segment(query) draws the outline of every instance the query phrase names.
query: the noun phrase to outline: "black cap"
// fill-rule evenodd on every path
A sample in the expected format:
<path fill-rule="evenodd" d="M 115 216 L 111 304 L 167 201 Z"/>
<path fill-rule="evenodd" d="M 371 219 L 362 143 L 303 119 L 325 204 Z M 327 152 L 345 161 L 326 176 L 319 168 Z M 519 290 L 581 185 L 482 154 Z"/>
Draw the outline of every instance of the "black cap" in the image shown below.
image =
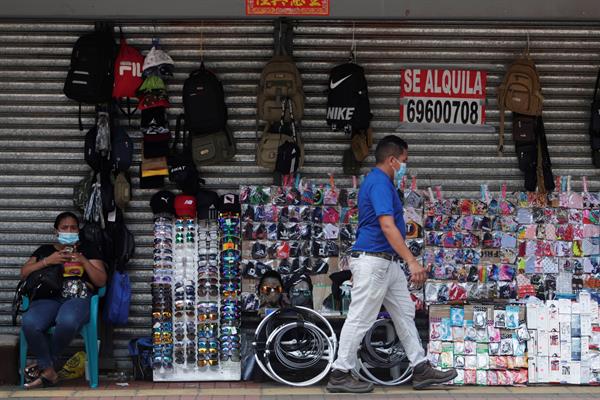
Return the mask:
<path fill-rule="evenodd" d="M 217 207 L 220 212 L 237 213 L 241 213 L 241 207 L 239 199 L 239 196 L 233 193 L 228 193 L 220 196 L 218 203 L 218 207 Z"/>
<path fill-rule="evenodd" d="M 164 213 L 175 214 L 174 204 L 175 196 L 172 192 L 164 190 L 158 192 L 153 195 L 150 201 L 150 205 L 154 214 Z"/>
<path fill-rule="evenodd" d="M 198 219 L 216 219 L 216 214 L 211 217 L 211 208 L 216 213 L 217 208 L 219 201 L 219 197 L 217 193 L 213 191 L 209 190 L 201 189 L 196 193 L 197 205 L 197 209 Z"/>

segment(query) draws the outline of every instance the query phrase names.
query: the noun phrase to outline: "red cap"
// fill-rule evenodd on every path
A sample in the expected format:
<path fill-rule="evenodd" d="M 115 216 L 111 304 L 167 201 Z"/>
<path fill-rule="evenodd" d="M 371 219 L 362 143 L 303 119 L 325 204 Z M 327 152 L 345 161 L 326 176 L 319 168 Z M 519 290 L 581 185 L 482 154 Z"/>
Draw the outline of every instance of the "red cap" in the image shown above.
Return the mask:
<path fill-rule="evenodd" d="M 186 195 L 180 194 L 175 197 L 174 208 L 178 217 L 190 217 L 195 218 L 197 213 L 196 204 L 196 200 L 195 196 Z"/>

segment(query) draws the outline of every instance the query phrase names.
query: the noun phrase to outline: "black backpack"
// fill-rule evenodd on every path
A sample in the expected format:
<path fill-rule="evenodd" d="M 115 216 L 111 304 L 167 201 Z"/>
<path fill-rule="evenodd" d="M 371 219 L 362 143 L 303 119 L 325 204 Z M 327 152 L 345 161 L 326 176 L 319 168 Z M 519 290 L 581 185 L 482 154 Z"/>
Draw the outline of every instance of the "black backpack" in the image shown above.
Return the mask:
<path fill-rule="evenodd" d="M 63 89 L 65 96 L 81 103 L 96 104 L 110 101 L 112 97 L 114 74 L 114 63 L 117 53 L 117 46 L 113 38 L 112 31 L 108 30 L 99 30 L 80 37 L 75 44 L 72 51 L 70 68 Z"/>
<path fill-rule="evenodd" d="M 328 125 L 334 130 L 343 130 L 347 133 L 351 133 L 354 130 L 366 130 L 369 126 L 372 115 L 370 111 L 370 105 L 367 84 L 363 68 L 357 64 L 349 62 L 336 66 L 331 70 L 328 85 L 328 96 L 326 120 Z"/>
<path fill-rule="evenodd" d="M 225 130 L 225 126 L 227 121 L 227 110 L 222 82 L 217 78 L 215 74 L 205 68 L 203 62 L 199 69 L 190 73 L 189 77 L 184 82 L 182 95 L 184 108 L 186 129 L 193 134 L 207 134 Z"/>
<path fill-rule="evenodd" d="M 109 227 L 109 233 L 112 238 L 113 247 L 112 252 L 113 260 L 112 265 L 118 272 L 124 272 L 127 264 L 133 256 L 135 252 L 135 245 L 134 236 L 122 220 L 116 222 Z"/>

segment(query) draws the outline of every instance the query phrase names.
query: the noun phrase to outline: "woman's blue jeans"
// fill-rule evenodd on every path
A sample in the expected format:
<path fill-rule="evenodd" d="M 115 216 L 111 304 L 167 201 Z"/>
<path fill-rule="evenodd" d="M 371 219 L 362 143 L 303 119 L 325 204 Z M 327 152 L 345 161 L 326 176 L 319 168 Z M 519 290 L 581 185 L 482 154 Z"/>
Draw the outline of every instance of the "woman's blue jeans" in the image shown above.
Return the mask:
<path fill-rule="evenodd" d="M 58 358 L 85 324 L 89 321 L 90 307 L 90 298 L 76 298 L 70 299 L 54 298 L 52 299 L 41 299 L 31 302 L 28 310 L 22 317 L 22 327 L 30 350 L 37 358 L 39 368 L 43 369 L 54 366 Z M 50 339 L 46 333 L 51 326 L 55 326 L 55 330 Z"/>

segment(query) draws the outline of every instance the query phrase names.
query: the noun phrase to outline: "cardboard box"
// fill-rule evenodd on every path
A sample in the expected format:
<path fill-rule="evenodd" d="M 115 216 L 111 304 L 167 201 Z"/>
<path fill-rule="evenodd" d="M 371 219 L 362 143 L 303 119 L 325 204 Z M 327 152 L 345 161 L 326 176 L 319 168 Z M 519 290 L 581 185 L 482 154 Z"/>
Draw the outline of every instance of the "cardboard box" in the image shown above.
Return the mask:
<path fill-rule="evenodd" d="M 537 340 L 537 355 L 540 356 L 548 357 L 549 355 L 549 332 L 543 331 L 538 331 Z"/>
<path fill-rule="evenodd" d="M 561 361 L 561 378 L 560 383 L 566 384 L 567 383 L 572 380 L 571 375 L 571 368 L 570 361 Z"/>
<path fill-rule="evenodd" d="M 559 383 L 561 380 L 561 362 L 560 357 L 550 357 L 549 360 L 549 381 L 553 383 Z"/>
<path fill-rule="evenodd" d="M 538 329 L 537 326 L 537 316 L 539 312 L 539 305 L 537 304 L 530 303 L 526 305 L 526 317 L 528 329 L 532 329 L 533 330 Z"/>
<path fill-rule="evenodd" d="M 528 332 L 529 332 L 530 338 L 527 342 L 527 347 L 528 355 L 529 357 L 533 357 L 537 356 L 537 341 L 538 331 L 529 329 Z"/>
<path fill-rule="evenodd" d="M 592 335 L 591 315 L 587 314 L 581 314 L 580 317 L 580 324 L 581 328 L 580 332 L 582 337 L 584 336 L 588 336 L 588 337 Z"/>
<path fill-rule="evenodd" d="M 570 340 L 571 334 L 571 314 L 561 314 L 560 317 L 560 328 L 559 333 L 560 331 L 561 340 Z"/>
<path fill-rule="evenodd" d="M 581 361 L 581 338 L 579 337 L 572 337 L 572 347 L 571 360 L 574 361 Z"/>
<path fill-rule="evenodd" d="M 576 361 L 571 361 L 570 363 L 571 375 L 571 380 L 567 383 L 571 384 L 578 385 L 581 383 L 581 363 Z"/>
<path fill-rule="evenodd" d="M 572 352 L 572 345 L 571 341 L 561 341 L 560 344 L 560 357 L 562 361 L 569 361 L 571 360 Z"/>
<path fill-rule="evenodd" d="M 561 352 L 560 340 L 560 336 L 558 331 L 551 331 L 553 332 L 549 332 L 549 346 L 548 353 L 549 351 L 549 356 L 554 357 L 559 357 Z"/>
<path fill-rule="evenodd" d="M 571 314 L 571 303 L 572 303 L 570 299 L 560 299 L 558 300 L 559 304 L 559 313 L 562 314 Z"/>
<path fill-rule="evenodd" d="M 543 357 L 537 357 L 537 382 L 540 383 L 548 383 L 549 381 L 549 357 L 541 356 Z"/>
<path fill-rule="evenodd" d="M 591 352 L 589 348 L 590 344 L 590 338 L 587 336 L 583 336 L 580 338 L 581 350 L 581 361 L 590 362 Z"/>
<path fill-rule="evenodd" d="M 529 358 L 528 371 L 528 379 L 529 383 L 536 383 L 538 382 L 537 373 L 537 357 L 531 357 Z"/>

